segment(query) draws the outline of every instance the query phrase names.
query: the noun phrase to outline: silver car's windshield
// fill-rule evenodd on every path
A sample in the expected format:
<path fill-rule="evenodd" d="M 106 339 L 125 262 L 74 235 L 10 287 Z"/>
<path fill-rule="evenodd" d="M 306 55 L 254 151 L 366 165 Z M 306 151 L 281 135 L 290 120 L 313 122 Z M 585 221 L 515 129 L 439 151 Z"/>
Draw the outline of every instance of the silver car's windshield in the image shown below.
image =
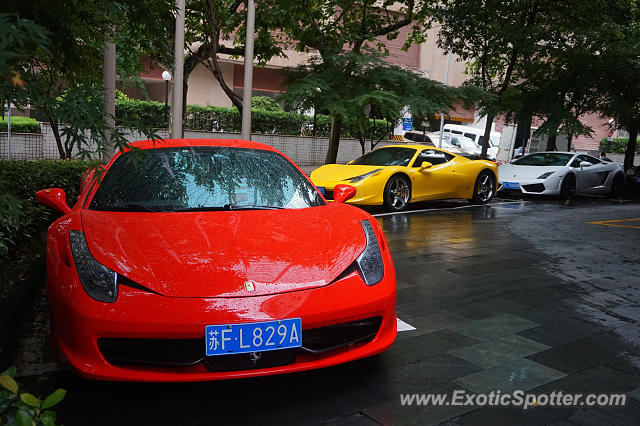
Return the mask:
<path fill-rule="evenodd" d="M 566 166 L 573 156 L 572 154 L 562 153 L 534 153 L 522 157 L 514 161 L 513 160 L 513 164 L 525 166 Z"/>

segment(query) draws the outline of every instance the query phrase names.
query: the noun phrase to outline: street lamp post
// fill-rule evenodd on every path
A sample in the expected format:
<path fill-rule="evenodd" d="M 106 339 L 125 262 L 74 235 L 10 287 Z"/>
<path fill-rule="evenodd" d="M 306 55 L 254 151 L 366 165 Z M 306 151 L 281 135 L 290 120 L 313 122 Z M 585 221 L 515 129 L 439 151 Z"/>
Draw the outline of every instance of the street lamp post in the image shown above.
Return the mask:
<path fill-rule="evenodd" d="M 241 138 L 245 140 L 251 140 L 251 107 L 252 97 L 253 75 L 254 38 L 255 28 L 255 7 L 254 0 L 247 0 L 246 34 L 244 68 L 243 101 L 241 127 Z"/>
<path fill-rule="evenodd" d="M 162 74 L 162 77 L 165 82 L 165 97 L 164 118 L 164 122 L 167 123 L 167 128 L 168 126 L 168 100 L 169 86 L 169 82 L 171 79 L 171 75 L 168 71 L 164 70 Z"/>

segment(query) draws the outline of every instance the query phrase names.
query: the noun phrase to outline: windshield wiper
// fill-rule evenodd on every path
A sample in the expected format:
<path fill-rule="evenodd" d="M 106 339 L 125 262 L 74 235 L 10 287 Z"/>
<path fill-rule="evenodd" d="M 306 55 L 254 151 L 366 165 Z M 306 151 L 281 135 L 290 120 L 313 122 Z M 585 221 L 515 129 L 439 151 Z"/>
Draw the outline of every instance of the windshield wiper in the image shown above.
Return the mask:
<path fill-rule="evenodd" d="M 220 211 L 231 210 L 225 206 L 208 206 L 206 207 L 202 206 L 200 207 L 190 207 L 173 209 L 170 211 L 179 212 L 188 212 L 209 211 Z"/>
<path fill-rule="evenodd" d="M 274 206 L 256 205 L 244 205 L 230 204 L 226 204 L 222 206 L 212 206 L 192 207 L 173 209 L 170 211 L 181 212 L 187 212 L 210 211 L 220 211 L 243 210 L 266 210 L 283 209 L 283 207 Z"/>
<path fill-rule="evenodd" d="M 231 204 L 227 204 L 223 207 L 228 210 L 271 210 L 284 209 L 284 207 L 273 206 L 259 205 L 241 205 Z"/>

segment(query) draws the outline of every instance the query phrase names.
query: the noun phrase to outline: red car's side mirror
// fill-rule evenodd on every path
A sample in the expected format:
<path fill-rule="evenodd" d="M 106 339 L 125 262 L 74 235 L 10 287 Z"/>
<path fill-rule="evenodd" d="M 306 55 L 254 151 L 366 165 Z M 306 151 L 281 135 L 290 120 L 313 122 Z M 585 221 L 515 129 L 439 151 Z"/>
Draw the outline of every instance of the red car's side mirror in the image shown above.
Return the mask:
<path fill-rule="evenodd" d="M 352 198 L 356 195 L 356 188 L 352 186 L 344 184 L 339 184 L 334 187 L 333 192 L 334 203 L 343 203 Z"/>
<path fill-rule="evenodd" d="M 57 188 L 48 188 L 36 192 L 36 200 L 41 204 L 48 207 L 52 208 L 60 213 L 65 214 L 71 212 L 71 208 L 68 205 L 66 201 L 66 195 L 63 189 Z"/>

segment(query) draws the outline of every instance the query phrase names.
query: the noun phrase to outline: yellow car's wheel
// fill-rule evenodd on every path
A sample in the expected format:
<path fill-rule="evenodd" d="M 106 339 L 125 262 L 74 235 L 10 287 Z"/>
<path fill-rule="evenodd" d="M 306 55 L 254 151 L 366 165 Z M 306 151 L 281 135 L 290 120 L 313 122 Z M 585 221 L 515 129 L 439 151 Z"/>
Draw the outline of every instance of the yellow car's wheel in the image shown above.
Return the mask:
<path fill-rule="evenodd" d="M 494 175 L 488 170 L 483 170 L 478 176 L 475 183 L 473 197 L 471 202 L 477 204 L 485 204 L 489 202 L 493 197 L 495 193 L 496 184 Z"/>
<path fill-rule="evenodd" d="M 405 209 L 409 203 L 411 191 L 409 179 L 405 175 L 397 174 L 390 178 L 385 186 L 383 197 L 385 206 L 390 210 L 395 211 L 401 211 Z"/>

